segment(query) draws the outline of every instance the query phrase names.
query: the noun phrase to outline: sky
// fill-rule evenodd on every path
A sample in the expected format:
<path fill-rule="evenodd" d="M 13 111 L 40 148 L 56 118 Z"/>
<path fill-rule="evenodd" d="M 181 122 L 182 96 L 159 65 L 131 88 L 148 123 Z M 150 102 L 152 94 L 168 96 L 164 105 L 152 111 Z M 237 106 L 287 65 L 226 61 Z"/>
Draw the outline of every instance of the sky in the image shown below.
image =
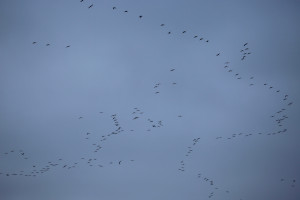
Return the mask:
<path fill-rule="evenodd" d="M 300 45 L 300 1 L 294 0 L 200 0 L 154 0 L 150 1 L 144 0 L 62 0 L 0 0 L 0 200 L 93 200 L 104 199 L 108 200 L 199 199 L 232 200 L 295 200 L 300 199 L 300 161 L 299 157 L 300 125 L 299 87 L 300 65 L 299 49 Z"/>

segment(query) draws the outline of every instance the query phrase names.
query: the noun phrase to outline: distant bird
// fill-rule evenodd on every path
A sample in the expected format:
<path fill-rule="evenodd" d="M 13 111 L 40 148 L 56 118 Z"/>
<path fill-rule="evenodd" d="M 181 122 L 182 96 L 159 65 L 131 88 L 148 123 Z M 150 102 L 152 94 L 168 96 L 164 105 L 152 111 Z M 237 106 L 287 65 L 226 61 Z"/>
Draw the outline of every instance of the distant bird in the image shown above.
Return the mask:
<path fill-rule="evenodd" d="M 122 161 L 119 161 L 119 165 L 120 165 Z"/>
<path fill-rule="evenodd" d="M 217 53 L 216 56 L 219 56 L 220 54 L 221 53 Z"/>
<path fill-rule="evenodd" d="M 250 79 L 254 79 L 254 77 L 250 77 Z"/>
<path fill-rule="evenodd" d="M 165 24 L 161 24 L 160 26 L 165 26 Z"/>
<path fill-rule="evenodd" d="M 92 4 L 88 7 L 89 9 L 93 7 L 93 4 Z"/>
<path fill-rule="evenodd" d="M 132 119 L 134 120 L 139 118 L 140 117 L 136 117 L 134 118 Z"/>
<path fill-rule="evenodd" d="M 187 32 L 185 31 L 182 32 L 183 34 Z"/>
<path fill-rule="evenodd" d="M 69 45 L 64 48 L 69 48 L 71 46 Z"/>
<path fill-rule="evenodd" d="M 183 116 L 179 115 L 177 116 L 180 118 Z"/>
<path fill-rule="evenodd" d="M 168 34 L 171 34 L 171 32 L 168 32 Z"/>
<path fill-rule="evenodd" d="M 38 42 L 34 42 L 31 44 L 36 44 Z"/>
<path fill-rule="evenodd" d="M 209 41 L 210 40 L 206 40 L 207 44 Z"/>
<path fill-rule="evenodd" d="M 48 44 L 47 42 L 46 46 L 50 46 L 49 42 Z"/>
<path fill-rule="evenodd" d="M 245 46 L 249 43 L 246 43 L 242 46 Z"/>
<path fill-rule="evenodd" d="M 128 11 L 126 10 L 123 12 L 128 13 Z"/>
<path fill-rule="evenodd" d="M 194 38 L 197 38 L 199 36 L 195 35 Z"/>
<path fill-rule="evenodd" d="M 77 119 L 82 119 L 84 117 L 80 117 Z"/>
<path fill-rule="evenodd" d="M 141 15 L 139 16 L 140 20 L 143 16 Z"/>
<path fill-rule="evenodd" d="M 174 71 L 176 69 L 172 69 L 169 71 Z"/>
<path fill-rule="evenodd" d="M 200 40 L 203 40 L 205 38 L 200 38 Z"/>
<path fill-rule="evenodd" d="M 117 8 L 115 7 L 111 8 L 114 10 Z"/>
<path fill-rule="evenodd" d="M 155 92 L 155 94 L 158 94 L 160 92 Z"/>
<path fill-rule="evenodd" d="M 83 2 L 85 0 L 80 0 L 80 2 Z"/>

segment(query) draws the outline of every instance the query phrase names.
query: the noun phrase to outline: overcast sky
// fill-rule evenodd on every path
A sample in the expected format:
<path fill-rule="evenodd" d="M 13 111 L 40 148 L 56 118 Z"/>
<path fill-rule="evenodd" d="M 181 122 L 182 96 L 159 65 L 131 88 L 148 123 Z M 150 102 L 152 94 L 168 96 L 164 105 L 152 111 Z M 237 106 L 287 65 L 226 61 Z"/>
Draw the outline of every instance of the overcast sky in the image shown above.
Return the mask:
<path fill-rule="evenodd" d="M 141 200 L 181 199 L 250 200 L 300 200 L 300 162 L 299 155 L 300 127 L 299 123 L 300 51 L 300 1 L 294 0 L 150 0 L 62 0 L 0 0 L 0 200 L 100 200 Z"/>

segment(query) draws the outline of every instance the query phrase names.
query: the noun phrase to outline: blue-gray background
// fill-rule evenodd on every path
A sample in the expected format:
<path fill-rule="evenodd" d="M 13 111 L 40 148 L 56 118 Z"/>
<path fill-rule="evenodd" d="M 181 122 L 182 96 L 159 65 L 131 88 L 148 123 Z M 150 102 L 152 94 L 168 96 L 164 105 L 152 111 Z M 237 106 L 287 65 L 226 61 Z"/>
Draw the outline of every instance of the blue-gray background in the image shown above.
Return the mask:
<path fill-rule="evenodd" d="M 0 0 L 0 173 L 0 200 L 42 200 L 150 199 L 209 199 L 210 192 L 214 192 L 212 199 L 271 199 L 300 199 L 299 118 L 299 92 L 300 2 L 296 0 L 243 1 L 239 0 L 151 0 L 83 0 Z M 32 171 L 34 165 L 39 170 L 50 162 L 60 163 L 47 172 L 33 177 L 10 174 Z M 117 118 L 124 131 L 101 142 L 101 137 L 110 133 L 116 129 L 112 120 L 111 114 L 117 114 Z M 284 127 L 278 127 L 271 116 L 282 108 L 286 109 L 283 113 L 289 117 L 282 123 Z M 240 52 L 245 42 L 251 53 L 242 61 Z M 163 127 L 152 128 L 148 120 L 162 121 Z M 135 106 L 142 112 L 139 119 L 132 120 Z M 92 143 L 101 143 L 102 149 L 95 153 Z M 85 162 L 90 158 L 97 159 L 92 167 Z M 231 73 L 223 67 L 226 61 L 230 62 Z M 185 164 L 185 172 L 178 170 L 183 159 Z M 64 164 L 70 166 L 76 162 L 76 167 L 69 169 L 63 168 Z M 193 152 L 185 157 L 189 146 L 193 147 Z M 287 132 L 268 135 L 286 128 Z M 240 133 L 244 135 L 230 139 L 232 135 Z M 199 143 L 193 145 L 193 139 L 199 137 Z M 214 186 L 202 178 L 213 180 Z M 156 83 L 161 83 L 158 89 L 153 88 Z M 236 80 L 235 72 L 243 79 Z M 20 156 L 20 149 L 28 158 Z M 287 93 L 289 100 L 282 100 Z M 288 102 L 293 102 L 293 106 L 287 106 Z M 269 84 L 275 88 L 268 89 Z"/>

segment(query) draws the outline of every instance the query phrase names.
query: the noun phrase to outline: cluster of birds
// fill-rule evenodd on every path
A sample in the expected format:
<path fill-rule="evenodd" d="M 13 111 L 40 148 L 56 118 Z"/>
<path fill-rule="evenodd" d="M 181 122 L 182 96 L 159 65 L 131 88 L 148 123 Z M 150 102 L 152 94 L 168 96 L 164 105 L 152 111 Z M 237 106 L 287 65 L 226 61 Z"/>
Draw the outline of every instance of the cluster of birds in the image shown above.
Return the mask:
<path fill-rule="evenodd" d="M 104 162 L 98 162 L 98 158 L 88 158 L 82 157 L 81 159 L 76 162 L 67 162 L 60 158 L 55 161 L 49 161 L 45 164 L 40 166 L 36 164 L 32 165 L 30 170 L 21 170 L 17 172 L 1 172 L 0 170 L 0 175 L 7 176 L 16 176 L 31 177 L 35 177 L 39 175 L 41 175 L 50 171 L 54 168 L 56 168 L 61 167 L 59 168 L 70 170 L 76 168 L 81 164 L 85 164 L 89 166 L 90 167 L 100 167 L 102 168 L 106 166 L 119 165 L 123 164 L 124 162 L 128 163 L 130 162 L 134 162 L 134 160 L 132 159 L 127 161 L 123 160 L 113 161 L 102 163 Z"/>
<path fill-rule="evenodd" d="M 14 150 L 10 150 L 10 151 L 2 153 L 4 154 L 2 155 L 7 156 L 11 154 L 16 154 L 17 153 L 22 159 L 27 160 L 28 158 L 27 154 L 24 154 L 26 153 L 22 150 L 19 150 L 18 152 Z"/>
<path fill-rule="evenodd" d="M 222 192 L 226 194 L 230 193 L 230 191 L 228 190 L 221 190 L 219 187 L 215 186 L 215 184 L 214 180 L 210 179 L 212 178 L 205 177 L 201 174 L 203 173 L 198 173 L 197 175 L 197 179 L 198 178 L 209 185 L 212 189 L 214 191 L 210 192 L 210 195 L 209 193 L 208 198 L 212 198 L 215 194 L 215 190 L 216 191 Z"/>
<path fill-rule="evenodd" d="M 40 166 L 36 164 L 32 165 L 31 169 L 26 171 L 22 170 L 18 172 L 0 172 L 0 175 L 9 176 L 21 176 L 32 177 L 49 172 L 52 168 L 56 168 L 60 167 L 68 170 L 76 168 L 80 164 L 85 164 L 91 167 L 95 166 L 101 168 L 107 165 L 99 162 L 98 162 L 97 158 L 88 158 L 82 157 L 76 162 L 67 162 L 60 158 L 56 161 L 50 161 L 45 164 Z M 284 113 L 287 111 L 287 107 L 284 107 L 274 113 L 270 118 L 275 118 L 274 122 L 281 129 L 267 133 L 235 133 L 227 137 L 221 136 L 216 137 L 216 140 L 229 140 L 240 137 L 248 137 L 256 135 L 273 135 L 287 133 L 287 128 L 282 127 L 284 121 L 288 119 L 288 115 Z M 96 153 L 102 148 L 102 143 L 112 136 L 118 135 L 126 130 L 120 125 L 117 114 L 111 114 L 111 118 L 113 122 L 114 130 L 107 134 L 101 135 L 99 138 L 91 142 L 94 148 L 93 152 Z M 137 121 L 144 119 L 150 124 L 150 128 L 146 129 L 146 131 L 150 131 L 154 128 L 159 128 L 163 126 L 162 120 L 155 121 L 144 116 L 144 112 L 136 107 L 131 114 L 131 120 Z M 244 77 L 236 70 L 230 67 L 230 62 L 226 61 L 223 67 L 228 73 L 233 74 L 234 79 L 240 80 L 242 79 L 248 81 L 250 87 L 255 85 L 255 80 L 254 76 L 250 76 Z M 247 56 L 251 54 L 248 46 L 248 42 L 246 42 L 240 51 L 241 55 L 241 61 L 245 60 Z M 197 177 L 210 185 L 215 190 L 219 190 L 219 187 L 215 187 L 215 182 L 211 179 L 207 177 L 202 177 L 202 173 L 198 173 Z M 200 138 L 199 137 L 193 139 L 192 145 L 188 147 L 185 156 L 188 157 L 194 151 L 193 147 L 199 142 Z M 203 37 L 203 36 L 191 34 L 191 38 L 205 43 L 209 43 L 209 39 Z M 178 170 L 183 172 L 186 171 L 185 166 L 185 161 L 184 159 L 180 161 L 180 166 Z M 155 94 L 160 94 L 159 89 L 162 83 L 156 83 L 153 88 Z M 262 85 L 275 92 L 281 94 L 280 89 L 275 89 L 267 83 Z M 112 164 L 120 165 L 126 161 L 120 160 L 116 161 L 111 161 L 106 164 L 109 165 L 114 165 Z M 27 155 L 21 149 L 18 153 L 22 159 L 29 159 Z M 94 133 L 86 132 L 85 137 L 86 140 L 91 140 L 90 136 Z M 295 187 L 296 183 L 296 179 L 288 182 L 291 183 L 291 187 Z M 183 30 L 177 34 L 187 35 L 189 31 Z M 284 93 L 282 101 L 288 100 L 289 95 L 285 94 Z M 6 152 L 2 155 L 6 155 L 16 153 L 13 149 L 9 152 Z M 213 190 L 209 195 L 208 198 L 212 198 L 215 194 Z M 91 9 L 95 5 L 90 3 L 86 8 Z M 165 30 L 166 26 L 165 22 L 159 25 Z M 173 34 L 169 29 L 165 31 L 169 35 Z M 290 107 L 294 102 L 290 102 L 285 105 Z M 218 57 L 223 57 L 219 51 L 216 55 Z M 117 7 L 113 5 L 112 10 L 117 11 Z M 143 15 L 138 15 L 138 19 L 143 19 Z M 173 68 L 169 70 L 172 73 L 176 70 Z M 64 47 L 67 48 L 71 48 L 71 44 Z M 286 182 L 286 179 L 281 179 L 281 182 Z M 36 40 L 31 44 L 37 45 Z M 128 13 L 128 10 L 123 10 L 124 13 Z M 46 43 L 45 46 L 50 46 L 50 43 Z M 176 82 L 172 82 L 172 85 L 176 85 Z M 84 119 L 81 115 L 78 119 Z M 128 131 L 134 131 L 134 129 L 128 129 Z M 230 193 L 227 189 L 224 193 Z M 84 3 L 84 0 L 80 0 L 81 3 Z M 178 115 L 178 119 L 183 116 Z M 132 162 L 135 160 L 131 160 L 128 162 Z M 103 114 L 103 111 L 98 113 Z"/>
<path fill-rule="evenodd" d="M 285 182 L 291 186 L 289 187 L 295 187 L 296 185 L 296 179 L 291 180 L 287 181 L 283 178 L 282 177 L 280 181 L 283 182 Z"/>
<path fill-rule="evenodd" d="M 242 54 L 241 60 L 245 60 L 245 59 L 247 56 L 248 55 L 252 54 L 251 53 L 249 50 L 248 46 L 247 48 L 248 43 L 246 43 L 243 45 L 243 49 L 240 50 L 241 56 Z"/>
<path fill-rule="evenodd" d="M 92 8 L 94 5 L 95 4 L 89 4 L 88 9 Z M 81 3 L 85 2 L 83 1 L 85 0 L 80 0 Z"/>
<path fill-rule="evenodd" d="M 154 92 L 155 94 L 159 94 L 161 92 L 158 90 L 161 85 L 160 81 L 159 83 L 156 83 L 153 88 L 154 88 Z M 176 70 L 173 68 L 169 70 L 171 71 L 169 72 L 173 72 Z M 173 81 L 174 82 L 171 82 L 172 85 L 176 85 L 177 83 Z"/>
<path fill-rule="evenodd" d="M 65 48 L 70 48 L 72 46 L 70 45 L 66 45 Z M 37 42 L 35 41 L 32 42 L 33 45 L 37 45 Z M 46 43 L 45 46 L 50 46 L 50 43 Z"/>
<path fill-rule="evenodd" d="M 193 141 L 192 146 L 188 146 L 187 149 L 187 151 L 185 155 L 187 158 L 193 151 L 193 146 L 194 146 L 199 142 L 200 138 L 199 136 L 198 138 L 194 138 Z M 181 168 L 177 169 L 183 172 L 185 171 L 185 165 L 184 160 L 181 160 L 180 163 L 180 167 Z"/>

